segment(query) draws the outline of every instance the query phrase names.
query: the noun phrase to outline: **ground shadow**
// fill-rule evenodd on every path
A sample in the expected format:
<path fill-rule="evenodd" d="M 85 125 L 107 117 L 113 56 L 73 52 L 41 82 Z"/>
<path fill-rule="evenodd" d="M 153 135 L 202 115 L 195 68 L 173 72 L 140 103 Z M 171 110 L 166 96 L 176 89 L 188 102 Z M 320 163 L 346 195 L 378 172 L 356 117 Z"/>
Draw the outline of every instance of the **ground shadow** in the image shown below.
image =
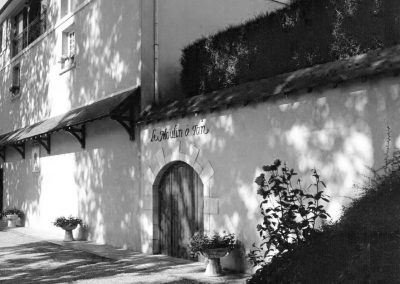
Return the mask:
<path fill-rule="evenodd" d="M 144 258 L 139 254 L 129 260 L 114 260 L 89 253 L 46 242 L 41 241 L 21 244 L 14 246 L 0 247 L 0 256 L 2 259 L 2 268 L 0 271 L 0 281 L 3 283 L 50 283 L 71 282 L 81 280 L 98 279 L 93 283 L 96 283 L 103 278 L 116 277 L 119 279 L 131 279 L 137 283 L 137 281 L 147 283 L 202 283 L 193 279 L 186 278 L 183 274 L 188 273 L 200 273 L 203 269 L 202 267 L 189 265 L 179 269 L 177 275 L 169 275 L 157 276 L 169 269 L 179 267 L 183 263 L 174 263 L 162 256 L 156 256 Z"/>

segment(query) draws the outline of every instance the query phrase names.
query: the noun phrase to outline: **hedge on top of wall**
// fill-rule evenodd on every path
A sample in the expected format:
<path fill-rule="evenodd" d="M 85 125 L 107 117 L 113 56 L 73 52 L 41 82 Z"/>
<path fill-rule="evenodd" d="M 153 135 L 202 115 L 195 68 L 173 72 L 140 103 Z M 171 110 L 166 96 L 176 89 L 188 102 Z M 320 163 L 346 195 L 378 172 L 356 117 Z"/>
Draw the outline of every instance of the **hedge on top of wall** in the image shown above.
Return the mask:
<path fill-rule="evenodd" d="M 400 5 L 399 0 L 298 0 L 288 7 L 269 14 L 263 14 L 239 26 L 232 26 L 221 32 L 198 40 L 184 48 L 181 60 L 182 67 L 181 76 L 181 82 L 183 89 L 187 96 L 194 96 L 246 82 L 262 78 L 266 78 L 319 64 L 333 61 L 364 53 L 374 49 L 392 46 L 398 43 L 400 38 Z"/>

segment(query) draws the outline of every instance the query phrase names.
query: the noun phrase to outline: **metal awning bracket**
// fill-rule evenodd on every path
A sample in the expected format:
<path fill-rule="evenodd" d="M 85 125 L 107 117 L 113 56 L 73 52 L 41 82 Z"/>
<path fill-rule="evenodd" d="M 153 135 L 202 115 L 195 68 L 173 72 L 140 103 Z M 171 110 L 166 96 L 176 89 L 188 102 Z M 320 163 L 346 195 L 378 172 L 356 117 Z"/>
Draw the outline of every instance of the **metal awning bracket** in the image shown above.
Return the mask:
<path fill-rule="evenodd" d="M 130 140 L 133 141 L 135 140 L 135 127 L 134 122 L 130 119 L 125 119 L 118 116 L 112 116 L 112 119 L 116 120 L 118 123 L 122 125 L 129 135 Z"/>
<path fill-rule="evenodd" d="M 135 140 L 135 128 L 136 124 L 135 123 L 136 117 L 139 112 L 140 107 L 140 103 L 139 102 L 140 96 L 134 96 L 129 99 L 127 103 L 121 106 L 114 110 L 110 117 L 117 122 L 122 125 L 129 135 L 130 140 L 133 141 Z"/>
<path fill-rule="evenodd" d="M 21 142 L 23 143 L 18 143 L 10 145 L 17 151 L 18 152 L 19 152 L 23 160 L 24 158 L 25 160 L 25 142 Z"/>
<path fill-rule="evenodd" d="M 64 128 L 65 131 L 69 133 L 77 139 L 81 145 L 81 148 L 84 149 L 86 145 L 85 146 L 86 138 L 86 128 L 85 124 L 80 125 L 82 126 L 72 126 Z"/>
<path fill-rule="evenodd" d="M 3 161 L 4 163 L 6 160 L 6 147 L 1 147 L 0 150 L 0 157 Z"/>
<path fill-rule="evenodd" d="M 51 135 L 49 134 L 46 135 L 37 137 L 34 140 L 40 144 L 47 152 L 49 154 L 50 154 L 51 148 Z"/>

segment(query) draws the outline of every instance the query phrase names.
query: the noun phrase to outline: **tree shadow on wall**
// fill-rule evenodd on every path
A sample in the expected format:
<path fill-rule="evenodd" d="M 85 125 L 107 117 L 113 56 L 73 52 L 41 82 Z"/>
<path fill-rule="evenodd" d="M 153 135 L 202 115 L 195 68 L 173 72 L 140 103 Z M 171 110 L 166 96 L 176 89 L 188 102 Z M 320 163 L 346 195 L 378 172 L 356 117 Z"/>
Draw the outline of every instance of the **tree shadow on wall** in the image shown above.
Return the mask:
<path fill-rule="evenodd" d="M 218 198 L 218 214 L 210 216 L 213 229 L 219 230 L 224 229 L 239 234 L 239 239 L 246 240 L 247 249 L 258 239 L 256 228 L 259 210 L 254 179 L 260 172 L 262 166 L 279 158 L 287 162 L 289 166 L 299 171 L 300 177 L 304 176 L 305 187 L 311 182 L 308 178 L 310 170 L 316 168 L 327 183 L 327 193 L 332 197 L 327 209 L 335 219 L 340 218 L 341 206 L 346 204 L 359 193 L 352 187 L 367 171 L 367 167 L 373 167 L 383 162 L 384 154 L 381 147 L 385 144 L 386 125 L 392 126 L 392 141 L 399 141 L 400 129 L 396 123 L 400 115 L 400 88 L 396 79 L 388 78 L 380 81 L 342 85 L 335 89 L 316 90 L 310 93 L 292 94 L 285 98 L 271 98 L 265 102 L 246 107 L 199 115 L 182 119 L 174 119 L 147 126 L 142 137 L 142 159 L 152 167 L 150 163 L 157 163 L 160 150 L 167 157 L 180 149 L 190 149 L 191 144 L 200 150 L 197 158 L 198 164 L 209 160 L 214 170 L 214 183 L 211 194 L 211 198 Z M 150 142 L 152 131 L 176 126 L 180 128 L 199 124 L 202 120 L 210 131 L 207 135 L 189 136 L 182 139 L 171 139 L 160 142 Z"/>
<path fill-rule="evenodd" d="M 0 83 L 4 91 L 3 95 L 0 98 L 0 133 L 4 133 L 27 126 L 40 121 L 48 117 L 51 112 L 51 106 L 49 93 L 50 79 L 52 72 L 53 74 L 56 59 L 54 53 L 58 39 L 57 33 L 53 31 L 48 34 L 40 41 L 28 47 L 30 50 L 23 50 L 24 54 L 16 56 L 13 62 L 2 70 Z M 30 165 L 30 148 L 33 144 L 26 141 L 27 146 L 26 156 L 23 161 L 21 157 L 15 150 L 10 147 L 6 147 L 6 163 L 2 166 L 5 170 L 4 188 L 9 191 L 5 191 L 5 198 L 6 206 L 15 206 L 21 209 L 26 213 L 35 214 L 39 213 L 38 203 L 41 193 L 40 182 L 41 184 L 41 178 L 40 174 L 33 174 Z M 18 64 L 20 68 L 20 85 L 21 87 L 19 97 L 12 99 L 8 90 L 14 80 L 12 78 L 13 68 Z M 55 24 L 56 16 L 59 10 L 55 7 L 48 16 L 48 26 L 51 27 Z M 11 41 L 8 41 L 6 52 L 11 53 Z M 29 191 L 21 191 L 22 188 L 27 188 Z"/>
<path fill-rule="evenodd" d="M 131 87 L 140 85 L 140 66 L 141 62 L 140 39 L 141 34 L 140 23 L 140 7 L 136 1 L 125 1 L 123 5 L 116 5 L 109 1 L 101 0 L 89 4 L 86 8 L 75 15 L 75 24 L 81 28 L 77 32 L 77 53 L 76 57 L 78 68 L 72 72 L 68 81 L 69 97 L 72 108 L 78 107 L 103 98 L 115 92 Z"/>
<path fill-rule="evenodd" d="M 74 153 L 74 175 L 78 196 L 78 205 L 79 215 L 89 225 L 91 240 L 130 248 L 141 252 L 141 233 L 143 229 L 140 222 L 141 214 L 140 206 L 141 202 L 139 164 L 137 144 L 130 141 L 127 134 L 115 121 L 107 120 L 97 121 L 93 127 L 88 128 L 87 146 L 85 151 Z"/>

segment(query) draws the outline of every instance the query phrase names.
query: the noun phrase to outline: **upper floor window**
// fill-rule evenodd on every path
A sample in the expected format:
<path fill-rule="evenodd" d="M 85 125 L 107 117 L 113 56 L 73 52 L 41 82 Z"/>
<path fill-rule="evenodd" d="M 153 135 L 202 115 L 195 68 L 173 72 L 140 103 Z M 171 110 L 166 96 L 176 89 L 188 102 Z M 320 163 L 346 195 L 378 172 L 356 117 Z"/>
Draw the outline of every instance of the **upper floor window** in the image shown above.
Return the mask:
<path fill-rule="evenodd" d="M 48 1 L 45 0 L 32 0 L 26 5 L 18 11 L 15 15 L 12 20 L 13 32 L 13 50 L 12 54 L 15 56 L 36 39 L 46 31 L 47 7 L 44 3 Z"/>
<path fill-rule="evenodd" d="M 16 87 L 20 87 L 20 65 L 17 65 L 13 67 L 12 80 L 12 86 Z"/>
<path fill-rule="evenodd" d="M 83 2 L 82 0 L 60 0 L 61 2 L 61 6 L 60 4 L 61 10 L 61 18 L 68 14 L 73 12 L 76 10 L 77 6 Z"/>
<path fill-rule="evenodd" d="M 14 98 L 18 96 L 20 93 L 20 65 L 18 64 L 14 66 L 12 70 L 12 83 L 9 89 L 10 92 Z"/>
<path fill-rule="evenodd" d="M 73 67 L 75 67 L 76 54 L 75 31 L 74 26 L 73 24 L 63 31 L 62 36 L 62 56 L 60 60 L 61 66 L 61 74 L 65 72 L 64 71 Z"/>
<path fill-rule="evenodd" d="M 68 37 L 68 41 L 67 54 L 71 57 L 75 55 L 75 31 L 69 31 L 67 37 Z"/>

